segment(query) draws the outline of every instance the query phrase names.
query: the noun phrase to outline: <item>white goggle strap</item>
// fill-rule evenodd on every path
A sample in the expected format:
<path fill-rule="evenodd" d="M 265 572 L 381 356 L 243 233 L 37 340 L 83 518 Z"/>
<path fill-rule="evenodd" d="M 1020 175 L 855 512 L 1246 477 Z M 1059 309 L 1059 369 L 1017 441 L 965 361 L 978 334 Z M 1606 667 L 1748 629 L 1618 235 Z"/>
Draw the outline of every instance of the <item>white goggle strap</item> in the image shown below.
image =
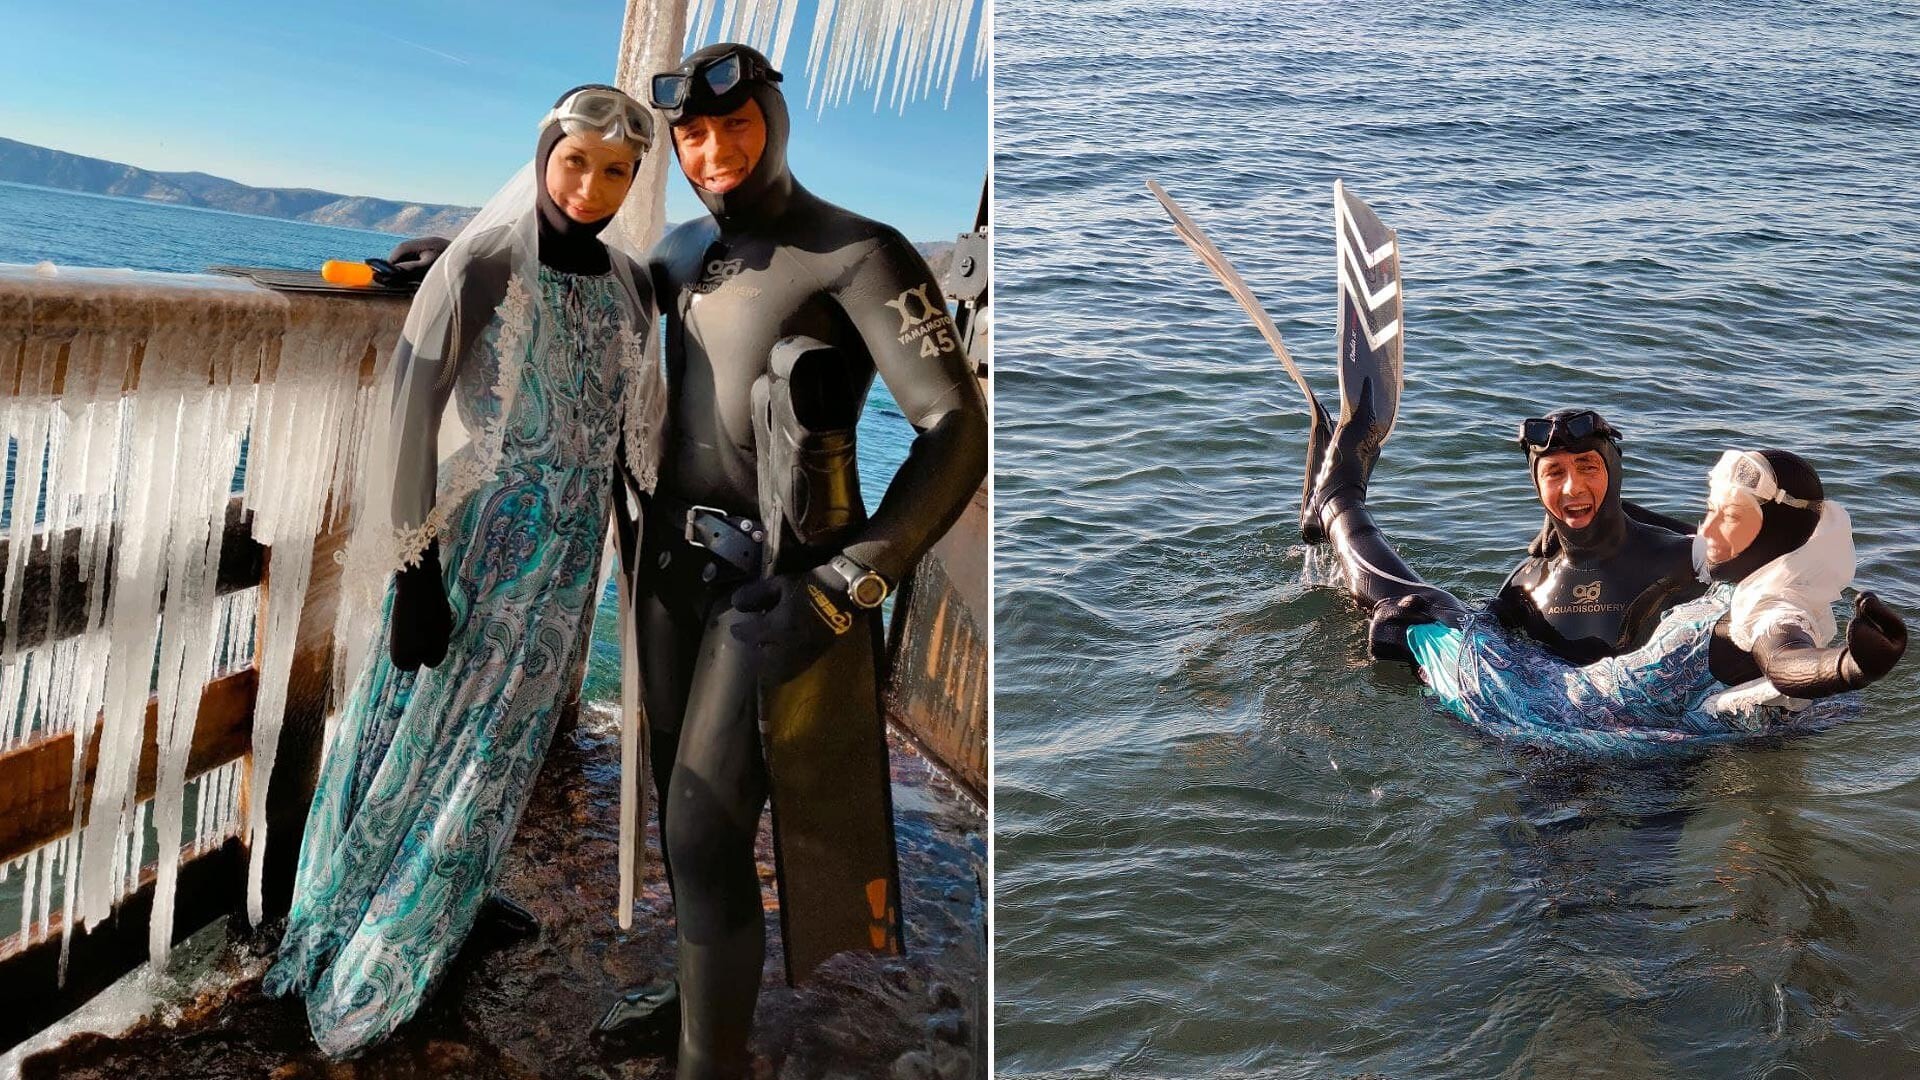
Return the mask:
<path fill-rule="evenodd" d="M 1795 508 L 1810 508 L 1812 501 L 1795 497 L 1782 491 L 1770 466 L 1759 454 L 1748 451 L 1727 450 L 1710 473 L 1710 489 L 1715 496 L 1722 499 L 1736 490 L 1748 492 L 1759 502 L 1771 501 Z"/>

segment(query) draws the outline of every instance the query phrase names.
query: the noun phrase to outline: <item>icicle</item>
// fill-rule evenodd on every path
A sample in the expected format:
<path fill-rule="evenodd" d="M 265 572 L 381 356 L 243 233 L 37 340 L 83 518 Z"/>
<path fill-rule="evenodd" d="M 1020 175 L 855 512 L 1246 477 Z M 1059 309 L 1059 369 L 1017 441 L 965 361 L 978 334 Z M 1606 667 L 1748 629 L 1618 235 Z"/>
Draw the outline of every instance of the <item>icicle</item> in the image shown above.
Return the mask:
<path fill-rule="evenodd" d="M 23 949 L 31 942 L 31 918 L 34 906 L 28 901 L 35 890 L 41 852 L 36 850 L 29 853 L 25 858 L 22 893 L 21 918 L 18 947 Z"/>
<path fill-rule="evenodd" d="M 248 914 L 256 925 L 263 916 L 262 872 L 264 868 L 267 782 L 276 760 L 300 618 L 310 581 L 312 559 L 342 430 L 354 427 L 349 414 L 362 400 L 356 372 L 326 363 L 327 356 L 338 349 L 337 335 L 326 333 L 327 326 L 289 332 L 284 343 L 279 377 L 275 380 L 271 416 L 286 416 L 289 431 L 296 418 L 302 430 L 299 454 L 286 454 L 258 462 L 263 486 L 279 495 L 253 518 L 253 537 L 272 550 L 271 582 L 263 626 L 258 626 L 260 683 L 255 706 L 251 761 L 253 769 L 242 831 L 249 845 Z"/>
<path fill-rule="evenodd" d="M 238 445 L 227 437 L 232 357 L 216 343 L 214 389 L 189 401 L 182 412 L 181 457 L 171 533 L 172 559 L 166 575 L 166 620 L 174 626 L 202 631 L 163 633 L 156 729 L 159 754 L 154 805 L 159 857 L 149 942 L 151 963 L 162 967 L 169 953 L 180 850 L 185 771 L 203 691 L 211 669 L 214 640 L 206 631 L 217 611 L 215 590 L 227 495 L 237 463 Z"/>
<path fill-rule="evenodd" d="M 61 341 L 50 339 L 39 339 L 28 342 L 20 375 L 20 395 L 12 401 L 10 433 L 15 441 L 14 477 L 10 493 L 9 547 L 4 586 L 0 586 L 0 606 L 4 607 L 5 632 L 3 653 L 14 653 L 20 627 L 22 583 L 31 548 L 46 461 L 49 421 L 58 406 L 51 402 L 52 383 Z"/>
<path fill-rule="evenodd" d="M 235 834 L 240 811 L 241 774 L 242 762 L 235 762 L 226 767 L 226 774 L 224 780 L 224 794 L 220 819 L 223 838 Z"/>
<path fill-rule="evenodd" d="M 205 849 L 209 830 L 208 809 L 211 773 L 203 773 L 194 783 L 196 789 L 194 823 L 194 836 L 191 850 L 196 855 Z"/>
<path fill-rule="evenodd" d="M 968 40 L 965 30 L 975 6 L 982 8 L 981 25 L 986 25 L 988 5 L 964 0 L 818 0 L 805 63 L 809 72 L 807 104 L 823 109 L 846 100 L 855 85 L 873 90 L 876 110 L 883 100 L 903 110 L 908 103 L 930 96 L 937 84 L 943 84 L 945 101 L 949 103 Z M 685 45 L 689 50 L 709 41 L 736 40 L 761 49 L 777 68 L 783 68 L 801 0 L 692 0 L 687 9 Z M 971 76 L 980 77 L 991 40 L 984 30 L 972 40 L 975 58 Z M 630 4 L 627 19 L 660 18 L 657 11 Z"/>
<path fill-rule="evenodd" d="M 112 887 L 115 861 L 107 855 L 117 847 L 127 828 L 142 741 L 151 666 L 155 650 L 166 535 L 165 506 L 172 492 L 184 379 L 180 371 L 155 360 L 171 351 L 149 340 L 140 389 L 134 397 L 134 441 L 144 452 L 133 456 L 124 505 L 116 516 L 114 532 L 118 550 L 115 560 L 112 635 L 115 647 L 109 657 L 107 705 L 102 718 L 98 761 L 81 854 L 82 919 L 89 930 L 105 919 L 118 892 Z"/>
<path fill-rule="evenodd" d="M 22 687 L 25 662 L 23 658 L 7 664 L 0 674 L 0 717 L 4 717 L 4 724 L 0 724 L 0 749 L 8 749 L 24 742 L 27 734 L 24 719 L 20 716 L 19 701 Z"/>
<path fill-rule="evenodd" d="M 145 866 L 146 830 L 150 802 L 142 802 L 136 806 L 133 825 L 130 831 L 128 842 L 129 864 L 127 869 L 128 875 L 128 883 L 125 892 L 129 894 L 137 890 L 140 885 L 141 872 Z"/>
<path fill-rule="evenodd" d="M 60 865 L 64 844 L 56 840 L 55 844 L 46 846 L 47 864 L 42 876 L 36 905 L 36 924 L 39 928 L 39 935 L 44 936 L 49 928 L 49 908 L 55 871 Z"/>

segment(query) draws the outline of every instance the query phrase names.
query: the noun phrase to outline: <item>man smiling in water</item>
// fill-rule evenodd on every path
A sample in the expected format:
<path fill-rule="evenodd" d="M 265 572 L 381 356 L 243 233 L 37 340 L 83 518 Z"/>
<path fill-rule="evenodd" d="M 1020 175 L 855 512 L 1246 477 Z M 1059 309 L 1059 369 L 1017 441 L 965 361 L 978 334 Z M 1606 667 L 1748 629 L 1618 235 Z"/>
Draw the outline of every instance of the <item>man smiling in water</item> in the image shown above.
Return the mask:
<path fill-rule="evenodd" d="M 1695 539 L 1688 525 L 1621 500 L 1620 433 L 1593 410 L 1560 410 L 1522 424 L 1519 442 L 1528 455 L 1533 483 L 1548 516 L 1541 533 L 1530 547 L 1530 557 L 1509 576 L 1493 606 L 1504 625 L 1524 629 L 1549 650 L 1574 663 L 1584 664 L 1643 645 L 1665 609 L 1703 593 Z"/>

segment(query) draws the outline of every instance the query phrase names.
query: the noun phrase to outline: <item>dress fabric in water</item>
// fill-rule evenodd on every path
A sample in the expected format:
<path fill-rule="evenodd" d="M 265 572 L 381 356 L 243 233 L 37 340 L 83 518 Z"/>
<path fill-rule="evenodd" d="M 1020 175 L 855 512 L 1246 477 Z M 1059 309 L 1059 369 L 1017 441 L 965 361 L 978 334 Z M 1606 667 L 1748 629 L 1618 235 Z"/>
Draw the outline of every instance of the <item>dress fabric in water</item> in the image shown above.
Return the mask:
<path fill-rule="evenodd" d="M 521 345 L 519 387 L 504 434 L 500 469 L 453 508 L 440 539 L 454 627 L 446 659 L 437 667 L 401 672 L 385 656 L 391 591 L 378 639 L 331 738 L 304 834 L 288 928 L 264 987 L 269 994 L 304 993 L 313 1037 L 334 1056 L 355 1054 L 413 1015 L 465 938 L 496 875 L 548 748 L 592 601 L 608 522 L 611 468 L 620 436 L 626 377 L 614 339 L 626 331 L 620 287 L 612 275 L 580 277 L 540 268 L 531 332 L 506 336 Z M 460 373 L 454 394 L 471 427 L 500 402 L 490 391 L 501 365 L 502 316 L 496 316 Z"/>
<path fill-rule="evenodd" d="M 1716 625 L 1729 609 L 1733 587 L 1722 585 L 1671 610 L 1642 648 L 1582 667 L 1570 664 L 1529 640 L 1505 630 L 1492 615 L 1476 614 L 1458 628 L 1426 623 L 1409 629 L 1408 641 L 1431 692 L 1450 712 L 1480 731 L 1507 742 L 1615 757 L 1656 755 L 1693 747 L 1738 742 L 1826 728 L 1857 707 L 1856 695 L 1827 698 L 1796 711 L 1769 705 L 1726 714 L 1703 709 L 1706 699 L 1725 688 L 1709 671 L 1709 649 Z"/>

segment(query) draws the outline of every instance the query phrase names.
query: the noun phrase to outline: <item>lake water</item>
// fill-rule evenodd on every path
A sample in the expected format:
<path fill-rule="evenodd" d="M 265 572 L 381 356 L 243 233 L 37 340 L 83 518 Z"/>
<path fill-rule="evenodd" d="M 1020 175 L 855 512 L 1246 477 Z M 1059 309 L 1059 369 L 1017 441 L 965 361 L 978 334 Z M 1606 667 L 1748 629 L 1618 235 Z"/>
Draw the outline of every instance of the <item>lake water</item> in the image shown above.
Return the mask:
<path fill-rule="evenodd" d="M 1807 455 L 1853 515 L 1861 586 L 1920 617 L 1919 343 L 1913 330 L 1920 165 L 1920 19 L 1864 4 L 1293 4 L 1092 0 L 1076 5 L 1001 4 L 997 21 L 996 970 L 998 1074 L 1027 1077 L 1899 1077 L 1920 1075 L 1920 856 L 1920 658 L 1867 692 L 1859 721 L 1773 749 L 1718 752 L 1657 767 L 1584 763 L 1507 750 L 1448 720 L 1404 667 L 1366 662 L 1363 623 L 1343 596 L 1305 583 L 1296 523 L 1305 427 L 1303 404 L 1249 321 L 1178 240 L 1143 184 L 1161 180 L 1237 262 L 1330 405 L 1334 395 L 1332 181 L 1343 178 L 1399 232 L 1406 292 L 1406 398 L 1371 489 L 1374 513 L 1414 567 L 1465 597 L 1491 594 L 1541 520 L 1512 438 L 1518 420 L 1560 406 L 1594 405 L 1626 432 L 1627 496 L 1692 519 L 1703 509 L 1706 471 L 1727 445 L 1778 446 Z"/>

